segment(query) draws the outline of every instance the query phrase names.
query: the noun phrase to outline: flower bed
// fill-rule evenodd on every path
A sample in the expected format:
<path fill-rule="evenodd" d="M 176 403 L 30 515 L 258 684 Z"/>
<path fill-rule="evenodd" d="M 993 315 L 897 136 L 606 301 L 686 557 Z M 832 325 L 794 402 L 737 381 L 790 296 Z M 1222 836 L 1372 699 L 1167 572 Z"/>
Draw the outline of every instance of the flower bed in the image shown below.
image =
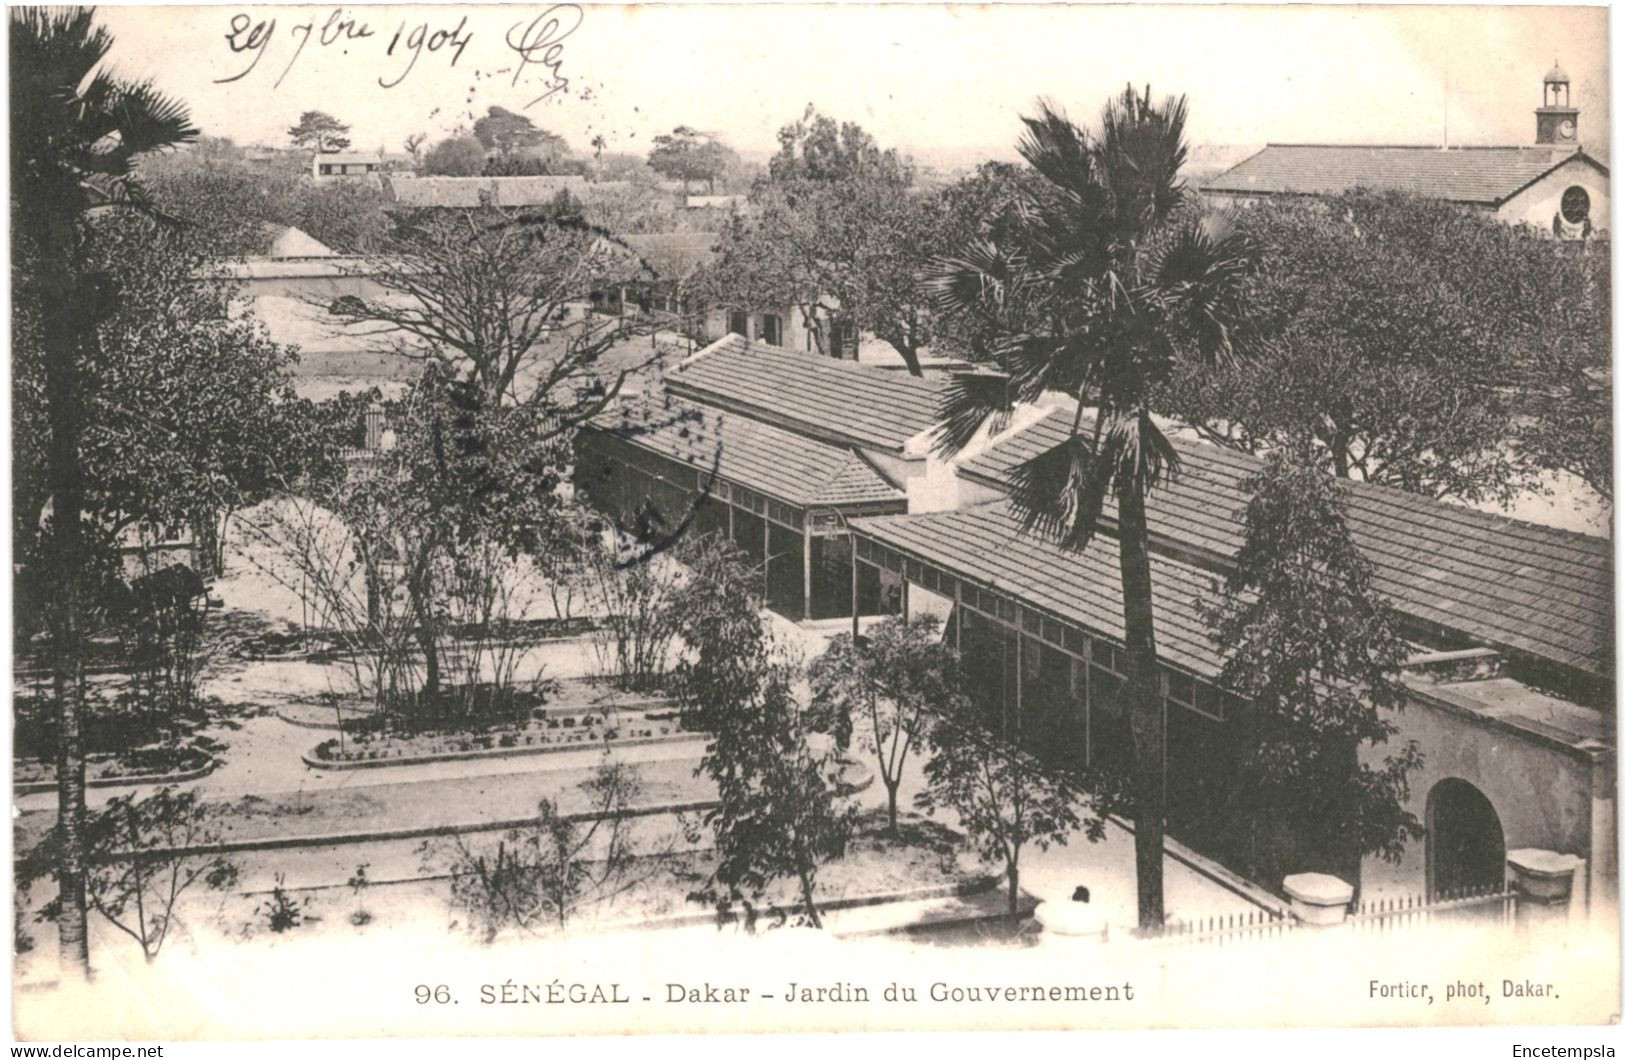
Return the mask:
<path fill-rule="evenodd" d="M 207 775 L 218 763 L 212 754 L 201 746 L 183 745 L 149 745 L 115 755 L 92 755 L 86 759 L 86 782 L 88 787 L 106 787 L 130 784 L 177 783 Z M 54 789 L 57 785 L 55 764 L 35 759 L 19 759 L 14 764 L 14 790 L 19 795 Z"/>
<path fill-rule="evenodd" d="M 482 732 L 398 734 L 388 732 L 359 734 L 341 739 L 337 736 L 320 742 L 309 756 L 319 763 L 349 763 L 372 762 L 402 764 L 484 753 L 535 753 L 603 746 L 616 740 L 641 742 L 693 737 L 673 721 L 657 722 L 636 716 L 578 713 L 540 718 L 523 725 L 495 728 Z"/>

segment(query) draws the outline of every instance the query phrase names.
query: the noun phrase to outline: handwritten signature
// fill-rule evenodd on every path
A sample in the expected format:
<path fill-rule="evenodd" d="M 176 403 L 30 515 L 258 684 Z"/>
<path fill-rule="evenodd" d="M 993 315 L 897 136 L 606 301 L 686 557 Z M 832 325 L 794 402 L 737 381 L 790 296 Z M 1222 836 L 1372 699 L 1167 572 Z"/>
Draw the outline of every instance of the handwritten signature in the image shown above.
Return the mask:
<path fill-rule="evenodd" d="M 563 41 L 580 27 L 584 14 L 583 9 L 577 4 L 559 4 L 549 8 L 526 24 L 515 23 L 505 36 L 507 46 L 519 56 L 512 82 L 516 87 L 529 66 L 541 66 L 547 72 L 546 91 L 525 105 L 526 109 L 568 89 L 570 81 L 559 72 L 563 62 Z"/>

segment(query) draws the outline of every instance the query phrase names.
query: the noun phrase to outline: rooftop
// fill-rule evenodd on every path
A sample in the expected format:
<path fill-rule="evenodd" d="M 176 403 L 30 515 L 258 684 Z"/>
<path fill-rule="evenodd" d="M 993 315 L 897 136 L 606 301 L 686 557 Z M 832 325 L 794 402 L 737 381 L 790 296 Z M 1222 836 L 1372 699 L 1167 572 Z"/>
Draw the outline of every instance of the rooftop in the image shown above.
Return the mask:
<path fill-rule="evenodd" d="M 903 503 L 906 497 L 853 450 L 823 443 L 738 415 L 687 402 L 667 394 L 627 403 L 601 414 L 591 426 L 641 449 L 704 472 L 715 466 L 717 478 L 769 495 L 801 508 Z"/>
<path fill-rule="evenodd" d="M 1604 677 L 1613 673 L 1613 590 L 1611 542 L 1604 539 L 1529 523 L 1366 483 L 1348 483 L 1348 521 L 1362 551 L 1377 569 L 1376 585 L 1402 613 L 1421 623 L 1459 632 L 1479 642 Z M 1258 459 L 1208 443 L 1175 437 L 1183 465 L 1179 476 L 1159 486 L 1148 499 L 1147 519 L 1156 544 L 1205 566 L 1220 567 L 1237 553 L 1243 538 L 1242 514 L 1249 498 L 1242 482 L 1262 466 Z M 1029 428 L 999 442 L 961 467 L 965 474 L 1001 485 L 1012 467 L 1063 441 L 1071 424 L 1053 412 Z M 1104 514 L 1114 519 L 1115 509 L 1109 501 Z"/>
<path fill-rule="evenodd" d="M 407 180 L 390 180 L 389 185 L 390 196 L 398 205 L 420 208 L 475 208 L 485 205 L 512 207 L 548 205 L 564 190 L 577 199 L 590 197 L 595 191 L 626 187 L 625 182 L 590 183 L 580 175 L 489 177 L 418 177 Z"/>
<path fill-rule="evenodd" d="M 798 433 L 832 443 L 901 452 L 910 440 L 933 428 L 946 383 L 747 341 L 738 335 L 729 335 L 701 351 L 667 375 L 667 386 L 679 396 L 738 411 Z"/>
<path fill-rule="evenodd" d="M 1557 167 L 1579 160 L 1607 173 L 1604 166 L 1581 151 L 1550 146 L 1468 147 L 1272 144 L 1204 184 L 1202 190 L 1238 194 L 1338 194 L 1358 187 L 1402 190 L 1449 201 L 1496 206 Z"/>

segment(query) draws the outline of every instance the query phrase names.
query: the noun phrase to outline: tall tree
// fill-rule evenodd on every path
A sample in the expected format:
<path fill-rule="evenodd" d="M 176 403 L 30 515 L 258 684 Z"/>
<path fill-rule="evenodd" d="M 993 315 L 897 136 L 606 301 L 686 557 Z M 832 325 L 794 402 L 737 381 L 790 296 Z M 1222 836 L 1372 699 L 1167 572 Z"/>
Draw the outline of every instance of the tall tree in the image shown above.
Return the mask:
<path fill-rule="evenodd" d="M 911 171 L 890 150 L 882 151 L 861 127 L 815 114 L 780 132 L 784 144 L 769 181 L 759 182 L 752 192 L 752 210 L 732 216 L 720 239 L 718 261 L 712 272 L 718 302 L 746 307 L 789 306 L 799 312 L 820 353 L 832 353 L 831 322 L 873 334 L 896 348 L 910 371 L 920 375 L 919 351 L 930 339 L 928 306 L 920 282 L 926 262 L 947 248 L 940 238 L 944 219 L 939 199 L 910 190 Z"/>
<path fill-rule="evenodd" d="M 893 149 L 881 149 L 870 134 L 855 122 L 842 122 L 819 112 L 810 103 L 797 122 L 781 127 L 778 133 L 779 151 L 768 161 L 769 180 L 782 183 L 802 180 L 825 181 L 844 181 L 860 175 L 867 175 L 895 185 L 906 186 L 912 182 L 912 167 Z"/>
<path fill-rule="evenodd" d="M 1009 497 L 1027 532 L 1042 533 L 1067 550 L 1090 547 L 1107 497 L 1116 496 L 1116 532 L 1129 672 L 1125 690 L 1134 750 L 1133 806 L 1140 924 L 1151 928 L 1163 922 L 1164 740 L 1145 499 L 1163 476 L 1178 471 L 1177 453 L 1152 416 L 1152 399 L 1177 363 L 1187 358 L 1230 359 L 1252 252 L 1247 244 L 1193 210 L 1179 172 L 1185 158 L 1186 100 L 1170 97 L 1159 104 L 1131 86 L 1105 106 L 1098 131 L 1086 131 L 1044 102 L 1017 147 L 1040 178 L 1007 229 L 986 233 L 939 263 L 929 282 L 939 311 L 996 337 L 990 354 L 1004 373 L 959 378 L 946 400 L 937 438 L 942 452 L 959 451 L 987 425 L 1008 415 L 1012 404 L 1060 391 L 1078 404 L 1069 438 L 1012 469 Z M 1098 409 L 1092 427 L 1084 427 L 1084 406 Z"/>
<path fill-rule="evenodd" d="M 1415 740 L 1377 761 L 1363 761 L 1398 731 L 1392 717 L 1407 699 L 1397 676 L 1409 651 L 1394 613 L 1373 587 L 1373 568 L 1357 548 L 1346 525 L 1342 486 L 1312 462 L 1276 451 L 1247 485 L 1252 494 L 1245 516 L 1246 536 L 1220 598 L 1205 609 L 1225 661 L 1222 682 L 1246 703 L 1240 718 L 1240 759 L 1221 815 L 1226 827 L 1246 829 L 1243 847 L 1257 876 L 1278 881 L 1285 872 L 1327 871 L 1358 887 L 1362 857 L 1370 852 L 1397 861 L 1407 841 L 1421 835 L 1420 822 L 1403 806 L 1409 797 L 1408 775 L 1422 764 Z"/>
<path fill-rule="evenodd" d="M 352 145 L 348 135 L 351 127 L 324 111 L 311 110 L 302 113 L 297 123 L 288 130 L 289 139 L 295 146 L 318 153 L 330 153 L 344 150 Z"/>
<path fill-rule="evenodd" d="M 742 903 L 749 909 L 775 879 L 791 879 L 798 885 L 802 917 L 813 927 L 822 927 L 815 897 L 816 878 L 821 865 L 842 856 L 854 827 L 856 807 L 842 804 L 837 794 L 840 760 L 833 750 L 817 751 L 809 741 L 812 719 L 802 709 L 793 690 L 795 669 L 780 658 L 758 607 L 760 575 L 731 543 L 707 540 L 693 556 L 692 576 L 674 607 L 680 637 L 689 648 L 675 675 L 675 685 L 686 723 L 703 725 L 713 733 L 699 766 L 718 786 L 718 804 L 706 815 L 715 836 L 717 867 L 708 891 L 721 914 Z"/>
<path fill-rule="evenodd" d="M 568 154 L 568 145 L 562 136 L 537 127 L 528 117 L 494 105 L 488 108 L 488 113 L 476 121 L 473 128 L 473 135 L 485 149 L 504 159 L 532 156 L 544 161 L 556 160 Z"/>
<path fill-rule="evenodd" d="M 17 296 L 37 299 L 47 437 L 46 467 L 53 508 L 44 558 L 56 588 L 49 617 L 54 695 L 59 710 L 58 811 L 61 834 L 59 879 L 61 960 L 71 974 L 88 975 L 85 807 L 85 771 L 81 727 L 83 699 L 84 575 L 88 572 L 81 437 L 87 416 L 80 395 L 101 354 L 95 325 L 117 305 L 117 278 L 85 268 L 83 220 L 88 209 L 102 201 L 138 205 L 145 200 L 131 178 L 134 159 L 144 153 L 190 141 L 197 136 L 184 105 L 159 93 L 150 83 L 119 80 L 103 65 L 113 38 L 95 22 L 94 9 L 15 8 L 10 15 L 10 38 L 13 261 L 21 261 L 25 247 L 34 267 L 12 278 Z"/>
<path fill-rule="evenodd" d="M 714 193 L 716 180 L 726 172 L 733 152 L 713 136 L 686 126 L 679 126 L 669 134 L 656 135 L 647 163 L 654 171 L 672 179 L 682 180 L 686 195 L 690 181 L 705 181 L 709 193 Z"/>

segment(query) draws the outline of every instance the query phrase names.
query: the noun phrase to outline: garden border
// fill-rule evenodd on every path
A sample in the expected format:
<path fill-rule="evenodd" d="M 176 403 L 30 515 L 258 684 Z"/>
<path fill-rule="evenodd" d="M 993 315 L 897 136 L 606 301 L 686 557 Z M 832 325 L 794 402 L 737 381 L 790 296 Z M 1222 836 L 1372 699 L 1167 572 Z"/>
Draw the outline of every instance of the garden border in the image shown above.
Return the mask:
<path fill-rule="evenodd" d="M 86 789 L 117 787 L 129 785 L 136 786 L 153 784 L 166 785 L 189 782 L 207 776 L 222 764 L 218 758 L 211 756 L 204 765 L 192 770 L 162 774 L 141 774 L 125 777 L 86 779 Z M 13 782 L 13 796 L 37 794 L 58 790 L 57 780 L 45 781 Z"/>
<path fill-rule="evenodd" d="M 348 770 L 429 764 L 441 762 L 513 757 L 615 747 L 628 747 L 667 743 L 683 743 L 710 739 L 709 735 L 702 733 L 681 733 L 655 737 L 617 738 L 610 740 L 596 739 L 590 742 L 537 746 L 498 747 L 466 751 L 441 752 L 433 754 L 347 761 L 328 760 L 316 758 L 313 750 L 301 754 L 301 759 L 308 767 L 326 770 Z"/>

